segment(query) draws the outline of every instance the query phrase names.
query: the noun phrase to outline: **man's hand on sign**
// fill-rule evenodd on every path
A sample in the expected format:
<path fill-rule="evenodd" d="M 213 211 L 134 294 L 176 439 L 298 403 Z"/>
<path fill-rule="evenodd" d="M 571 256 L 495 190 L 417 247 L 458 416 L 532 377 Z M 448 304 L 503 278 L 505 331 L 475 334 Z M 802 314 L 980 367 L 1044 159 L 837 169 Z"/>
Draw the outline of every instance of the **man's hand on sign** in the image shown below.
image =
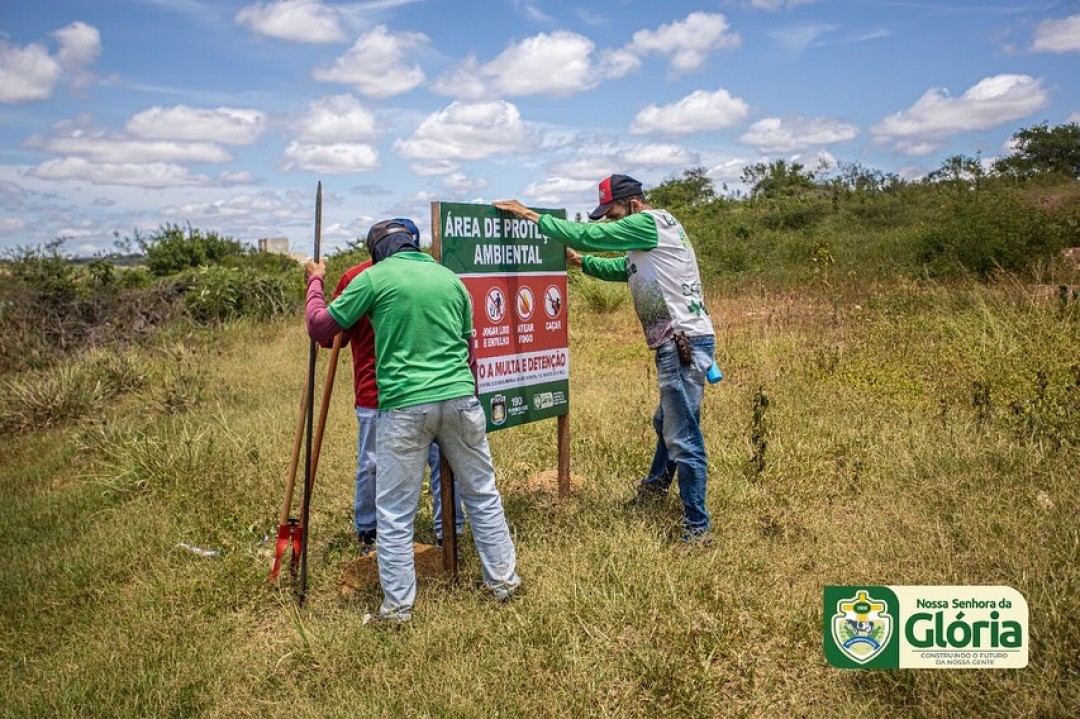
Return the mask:
<path fill-rule="evenodd" d="M 513 200 L 499 201 L 492 203 L 496 208 L 511 213 L 518 217 L 534 222 L 538 221 L 539 217 L 539 213 L 529 209 L 516 199 Z"/>
<path fill-rule="evenodd" d="M 309 259 L 306 265 L 305 269 L 308 277 L 325 277 L 326 268 L 325 261 L 316 262 L 312 259 Z"/>
<path fill-rule="evenodd" d="M 569 247 L 565 247 L 565 253 L 567 264 L 574 267 L 581 268 L 582 266 L 582 255 Z"/>

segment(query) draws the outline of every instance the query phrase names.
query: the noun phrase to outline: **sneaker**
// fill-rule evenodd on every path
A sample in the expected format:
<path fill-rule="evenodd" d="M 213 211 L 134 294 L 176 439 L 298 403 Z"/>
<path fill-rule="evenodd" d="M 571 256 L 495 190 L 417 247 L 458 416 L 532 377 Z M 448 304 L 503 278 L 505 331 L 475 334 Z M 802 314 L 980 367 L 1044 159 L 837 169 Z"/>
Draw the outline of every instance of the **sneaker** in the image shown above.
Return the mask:
<path fill-rule="evenodd" d="M 363 616 L 362 621 L 362 625 L 370 625 L 374 627 L 383 627 L 392 628 L 401 627 L 408 623 L 411 619 L 411 612 L 387 613 L 380 612 L 372 614 L 368 613 Z"/>
<path fill-rule="evenodd" d="M 711 533 L 707 530 L 702 530 L 684 529 L 680 538 L 680 542 L 683 546 L 708 548 L 712 546 L 713 540 Z"/>

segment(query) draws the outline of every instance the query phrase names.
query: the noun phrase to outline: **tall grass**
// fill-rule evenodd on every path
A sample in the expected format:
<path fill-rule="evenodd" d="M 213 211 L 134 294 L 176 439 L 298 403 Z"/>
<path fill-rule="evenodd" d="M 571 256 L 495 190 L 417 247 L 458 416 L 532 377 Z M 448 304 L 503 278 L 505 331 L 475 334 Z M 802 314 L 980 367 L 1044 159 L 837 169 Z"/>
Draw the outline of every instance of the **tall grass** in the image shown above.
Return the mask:
<path fill-rule="evenodd" d="M 1074 307 L 1038 302 L 1021 285 L 906 282 L 838 288 L 819 284 L 798 294 L 750 287 L 708 292 L 725 381 L 707 389 L 702 418 L 710 461 L 709 502 L 716 534 L 714 546 L 686 551 L 672 542 L 681 520 L 677 500 L 646 510 L 625 506 L 651 458 L 655 373 L 629 303 L 605 313 L 571 303 L 573 470 L 585 483 L 568 502 L 534 492 L 529 477 L 556 464 L 555 423 L 543 422 L 492 434 L 490 441 L 527 591 L 506 607 L 486 600 L 470 540 L 463 542 L 460 582 L 423 581 L 412 623 L 395 632 L 362 623 L 381 598 L 377 586 L 341 595 L 337 578 L 354 555 L 350 521 L 356 433 L 348 372 L 339 372 L 312 512 L 308 604 L 297 612 L 287 589 L 264 584 L 308 348 L 298 321 L 220 327 L 215 342 L 189 349 L 206 375 L 200 400 L 170 413 L 150 391 L 134 391 L 91 426 L 68 424 L 0 439 L 7 510 L 0 518 L 0 583 L 5 599 L 0 619 L 0 715 L 125 717 L 404 716 L 921 716 L 1070 717 L 1079 703 L 1080 551 L 1075 348 L 1080 345 L 1080 320 Z M 1008 584 L 1023 592 L 1032 610 L 1031 664 L 1025 670 L 846 672 L 829 668 L 822 653 L 822 586 L 863 582 L 889 584 Z M 430 503 L 423 501 L 418 523 L 421 540 L 431 538 Z M 177 546 L 182 543 L 220 552 L 209 559 Z M 761 422 L 754 415 L 759 392 L 769 399 Z"/>

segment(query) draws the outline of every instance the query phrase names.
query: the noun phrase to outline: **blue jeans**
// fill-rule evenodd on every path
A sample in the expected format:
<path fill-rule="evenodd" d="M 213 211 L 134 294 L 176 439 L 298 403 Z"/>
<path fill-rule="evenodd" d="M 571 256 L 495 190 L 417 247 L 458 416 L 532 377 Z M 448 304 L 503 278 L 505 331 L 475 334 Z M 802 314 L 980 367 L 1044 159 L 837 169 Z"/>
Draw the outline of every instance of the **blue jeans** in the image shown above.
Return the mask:
<path fill-rule="evenodd" d="M 690 337 L 692 360 L 688 365 L 681 365 L 674 339 L 658 347 L 655 354 L 660 402 L 653 419 L 657 443 L 652 465 L 643 484 L 650 489 L 666 493 L 677 471 L 679 491 L 684 508 L 684 525 L 687 535 L 700 534 L 710 529 L 710 516 L 705 506 L 707 483 L 707 461 L 703 436 L 700 425 L 700 409 L 704 391 L 705 375 L 712 363 L 716 339 L 711 336 Z"/>
<path fill-rule="evenodd" d="M 357 535 L 374 533 L 376 529 L 376 422 L 379 410 L 369 408 L 357 407 L 356 412 L 358 423 L 358 454 L 354 508 L 354 527 Z M 440 454 L 437 443 L 432 443 L 426 460 L 430 471 L 430 488 L 433 498 L 434 532 L 437 539 L 442 539 Z M 456 508 L 456 534 L 462 534 L 465 518 L 460 499 L 455 492 Z"/>
<path fill-rule="evenodd" d="M 420 496 L 421 474 L 430 443 L 437 441 L 454 473 L 458 492 L 468 514 L 481 567 L 484 582 L 498 599 L 508 597 L 520 583 L 516 570 L 516 556 L 495 478 L 486 432 L 486 419 L 479 401 L 472 395 L 454 399 L 379 412 L 377 423 L 376 460 L 379 470 L 376 501 L 378 537 L 376 548 L 378 569 L 384 598 L 379 614 L 390 619 L 408 619 L 415 600 L 416 586 L 413 546 L 414 522 Z"/>

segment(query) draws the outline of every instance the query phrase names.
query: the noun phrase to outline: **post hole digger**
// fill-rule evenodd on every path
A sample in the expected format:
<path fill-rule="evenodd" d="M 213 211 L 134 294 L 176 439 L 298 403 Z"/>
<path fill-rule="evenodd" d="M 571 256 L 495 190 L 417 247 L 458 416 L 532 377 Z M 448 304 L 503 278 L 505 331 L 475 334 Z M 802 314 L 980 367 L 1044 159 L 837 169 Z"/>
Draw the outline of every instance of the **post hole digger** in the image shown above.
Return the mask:
<path fill-rule="evenodd" d="M 289 567 L 291 577 L 299 576 L 296 594 L 297 603 L 303 605 L 306 594 L 307 564 L 307 545 L 311 497 L 313 492 L 323 437 L 342 339 L 340 334 L 334 338 L 317 422 L 314 422 L 314 384 L 318 347 L 315 341 L 310 341 L 307 377 L 301 400 L 289 467 L 286 478 L 285 496 L 279 516 L 279 526 L 273 562 L 267 581 L 277 580 L 285 552 L 291 548 Z M 302 437 L 305 446 L 304 481 L 300 518 L 290 516 Z M 319 181 L 316 194 L 315 211 L 314 257 L 317 263 L 321 256 L 321 221 L 322 185 Z"/>

